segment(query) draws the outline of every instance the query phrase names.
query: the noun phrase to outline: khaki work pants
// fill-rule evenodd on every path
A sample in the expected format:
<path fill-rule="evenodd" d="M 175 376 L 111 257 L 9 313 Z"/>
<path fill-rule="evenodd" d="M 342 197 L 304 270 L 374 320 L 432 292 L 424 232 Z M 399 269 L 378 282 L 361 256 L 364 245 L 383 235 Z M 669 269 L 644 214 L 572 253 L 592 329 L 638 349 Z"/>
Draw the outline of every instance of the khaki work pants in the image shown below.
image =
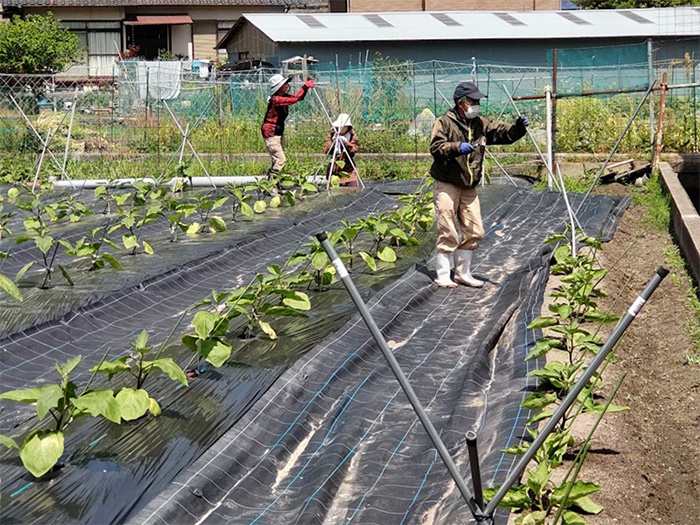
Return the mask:
<path fill-rule="evenodd" d="M 479 200 L 475 189 L 462 188 L 445 182 L 436 181 L 434 192 L 434 202 L 436 210 L 438 235 L 437 240 L 437 252 L 451 253 L 457 250 L 474 250 L 484 236 Z M 461 241 L 457 229 L 458 225 L 461 233 Z"/>
<path fill-rule="evenodd" d="M 270 155 L 272 163 L 271 170 L 275 172 L 280 172 L 284 167 L 286 163 L 286 156 L 284 150 L 284 146 L 283 137 L 275 135 L 275 136 L 265 139 L 265 144 Z"/>

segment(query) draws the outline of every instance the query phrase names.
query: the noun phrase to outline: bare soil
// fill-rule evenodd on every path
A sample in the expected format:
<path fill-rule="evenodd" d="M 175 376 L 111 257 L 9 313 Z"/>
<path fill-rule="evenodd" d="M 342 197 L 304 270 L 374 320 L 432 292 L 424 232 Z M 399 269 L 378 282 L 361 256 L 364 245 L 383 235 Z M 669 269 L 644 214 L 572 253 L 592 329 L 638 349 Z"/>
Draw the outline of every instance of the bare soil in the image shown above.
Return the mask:
<path fill-rule="evenodd" d="M 600 515 L 585 517 L 591 525 L 626 524 L 644 524 L 691 525 L 700 524 L 700 366 L 685 365 L 685 356 L 693 346 L 685 326 L 693 314 L 687 303 L 687 285 L 681 284 L 668 275 L 627 331 L 616 353 L 616 363 L 605 371 L 604 382 L 610 391 L 622 374 L 627 374 L 614 403 L 629 406 L 630 411 L 606 415 L 594 436 L 592 449 L 578 479 L 600 483 L 604 488 L 592 498 L 606 508 Z M 645 223 L 645 209 L 633 203 L 624 215 L 612 241 L 603 246 L 600 263 L 610 271 L 602 287 L 610 294 L 609 303 L 621 292 L 615 311 L 621 315 L 645 286 L 658 267 L 667 264 L 663 249 L 673 244 L 672 236 Z M 600 193 L 626 193 L 628 189 L 618 185 L 600 187 Z M 590 421 L 583 420 L 571 433 L 585 437 Z"/>

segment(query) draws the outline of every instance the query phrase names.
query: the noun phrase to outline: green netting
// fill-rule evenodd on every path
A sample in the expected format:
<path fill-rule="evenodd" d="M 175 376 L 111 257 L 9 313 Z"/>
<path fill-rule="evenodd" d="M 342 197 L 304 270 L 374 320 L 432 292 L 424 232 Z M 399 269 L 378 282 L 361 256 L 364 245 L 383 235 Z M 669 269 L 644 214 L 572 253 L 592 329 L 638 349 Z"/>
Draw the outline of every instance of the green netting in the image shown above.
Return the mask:
<path fill-rule="evenodd" d="M 646 44 L 576 49 L 565 49 L 557 50 L 556 62 L 557 70 L 557 79 L 556 92 L 560 95 L 574 95 L 589 92 L 617 90 L 643 89 L 648 87 L 650 78 L 648 58 L 648 49 Z M 554 55 L 551 50 L 548 55 L 550 64 L 554 65 Z"/>

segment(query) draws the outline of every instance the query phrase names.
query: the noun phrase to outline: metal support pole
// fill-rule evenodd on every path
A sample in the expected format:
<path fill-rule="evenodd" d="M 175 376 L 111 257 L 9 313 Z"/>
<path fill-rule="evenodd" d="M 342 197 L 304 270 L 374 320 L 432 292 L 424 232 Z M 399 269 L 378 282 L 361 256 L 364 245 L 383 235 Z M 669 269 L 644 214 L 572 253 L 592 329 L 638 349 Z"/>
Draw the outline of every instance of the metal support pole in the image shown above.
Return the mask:
<path fill-rule="evenodd" d="M 548 172 L 552 174 L 554 165 L 553 154 L 552 125 L 552 120 L 553 116 L 552 111 L 552 91 L 551 86 L 545 86 L 546 100 L 546 126 L 547 148 L 547 154 Z M 553 181 L 548 173 L 548 188 L 552 190 Z"/>
<path fill-rule="evenodd" d="M 667 86 L 667 74 L 665 71 L 662 77 L 658 121 L 656 137 L 656 143 L 654 157 L 652 165 L 654 169 L 658 169 L 662 147 L 664 115 Z"/>
<path fill-rule="evenodd" d="M 484 505 L 483 492 L 481 480 L 480 466 L 477 445 L 477 434 L 472 431 L 468 431 L 466 435 L 466 440 L 469 456 L 471 470 L 472 482 L 474 490 L 474 500 L 479 509 L 484 509 Z"/>
<path fill-rule="evenodd" d="M 660 267 L 642 292 L 633 303 L 615 328 L 611 336 L 592 361 L 569 393 L 564 399 L 525 453 L 520 459 L 504 482 L 485 508 L 484 513 L 488 518 L 492 517 L 498 505 L 503 499 L 512 485 L 517 482 L 528 464 L 534 457 L 551 432 L 555 429 L 559 421 L 563 417 L 596 372 L 598 368 L 606 359 L 626 330 L 661 282 L 667 276 L 669 272 L 665 267 Z"/>
<path fill-rule="evenodd" d="M 650 151 L 650 157 L 653 163 L 653 156 L 655 140 L 654 113 L 654 105 L 653 92 L 649 96 L 649 122 L 650 144 L 649 143 Z M 648 74 L 648 85 L 653 86 L 655 82 L 655 78 L 653 62 L 653 47 L 652 40 L 648 38 L 647 43 Z"/>
<path fill-rule="evenodd" d="M 74 93 L 71 109 L 68 131 L 67 132 L 66 143 L 64 152 L 63 165 L 63 172 L 65 172 L 68 158 L 69 148 L 71 138 L 74 119 L 75 112 L 77 101 L 78 88 L 76 86 Z"/>
<path fill-rule="evenodd" d="M 648 88 L 644 96 L 636 108 L 622 132 L 618 140 L 608 156 L 602 167 L 600 169 L 595 179 L 587 191 L 577 209 L 577 212 L 580 211 L 583 205 L 605 170 L 621 143 L 647 98 L 654 88 L 653 84 L 648 87 Z"/>
<path fill-rule="evenodd" d="M 315 236 L 322 245 L 359 312 L 387 362 L 412 406 L 417 416 L 422 424 L 473 515 L 478 519 L 481 515 L 463 478 L 436 430 L 430 421 L 421 403 L 399 365 L 382 334 L 349 275 L 345 266 L 335 251 L 325 232 L 321 232 Z"/>

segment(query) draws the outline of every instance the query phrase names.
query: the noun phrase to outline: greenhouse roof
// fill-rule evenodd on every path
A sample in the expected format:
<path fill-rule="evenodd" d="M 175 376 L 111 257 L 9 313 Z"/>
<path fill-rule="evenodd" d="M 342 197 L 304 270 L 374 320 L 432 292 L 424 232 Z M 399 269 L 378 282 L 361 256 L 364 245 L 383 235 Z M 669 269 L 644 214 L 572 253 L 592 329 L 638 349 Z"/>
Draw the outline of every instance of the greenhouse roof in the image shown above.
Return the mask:
<path fill-rule="evenodd" d="M 431 12 L 279 14 L 245 14 L 216 46 L 223 47 L 246 20 L 275 42 L 403 41 L 568 38 L 600 38 L 674 36 L 696 36 L 700 34 L 700 7 L 685 7 L 681 8 L 664 8 L 608 10 L 509 12 L 483 11 Z"/>

